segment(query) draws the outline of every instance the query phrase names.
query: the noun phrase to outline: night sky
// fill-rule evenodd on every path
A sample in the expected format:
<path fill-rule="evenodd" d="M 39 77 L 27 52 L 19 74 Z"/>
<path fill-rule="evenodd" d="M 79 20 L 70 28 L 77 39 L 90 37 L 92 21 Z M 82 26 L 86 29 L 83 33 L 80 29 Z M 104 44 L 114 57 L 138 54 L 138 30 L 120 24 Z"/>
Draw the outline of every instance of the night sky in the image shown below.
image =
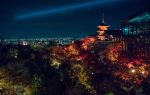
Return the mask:
<path fill-rule="evenodd" d="M 134 14 L 150 6 L 150 0 L 1 0 L 0 3 L 0 37 L 7 38 L 34 38 L 61 37 L 84 37 L 88 35 L 92 35 L 96 34 L 96 30 L 98 29 L 95 27 L 101 23 L 102 14 L 104 13 L 105 15 L 105 22 L 109 25 L 111 25 L 111 29 L 116 29 L 120 28 L 120 21 L 125 19 Z"/>

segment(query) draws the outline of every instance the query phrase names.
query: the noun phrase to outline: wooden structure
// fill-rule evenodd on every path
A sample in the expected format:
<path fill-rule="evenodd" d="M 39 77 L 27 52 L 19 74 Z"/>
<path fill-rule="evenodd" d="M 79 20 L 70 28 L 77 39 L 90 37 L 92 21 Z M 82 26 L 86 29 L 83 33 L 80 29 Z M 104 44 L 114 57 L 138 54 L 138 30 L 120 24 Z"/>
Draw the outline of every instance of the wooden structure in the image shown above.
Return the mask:
<path fill-rule="evenodd" d="M 123 34 L 122 32 L 123 40 L 122 38 L 123 51 L 125 51 L 127 55 L 131 58 L 135 58 L 133 57 L 139 58 L 150 59 L 150 11 L 147 11 L 143 12 L 133 17 L 128 19 L 128 21 L 122 24 L 122 30 Z"/>

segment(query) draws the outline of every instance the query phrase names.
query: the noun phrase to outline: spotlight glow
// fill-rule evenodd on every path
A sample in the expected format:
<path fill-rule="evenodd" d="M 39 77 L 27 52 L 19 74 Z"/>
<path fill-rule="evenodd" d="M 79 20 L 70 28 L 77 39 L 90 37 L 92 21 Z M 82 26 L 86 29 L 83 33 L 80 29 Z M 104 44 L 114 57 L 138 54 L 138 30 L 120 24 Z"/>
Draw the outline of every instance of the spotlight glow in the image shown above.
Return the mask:
<path fill-rule="evenodd" d="M 19 15 L 14 18 L 19 19 L 31 18 L 39 16 L 43 16 L 48 15 L 49 16 L 60 13 L 68 11 L 78 10 L 85 9 L 98 6 L 103 4 L 115 2 L 113 1 L 119 1 L 117 0 L 94 0 L 94 1 L 82 3 L 74 5 L 63 6 L 58 8 L 49 9 L 35 12 L 23 14 Z"/>

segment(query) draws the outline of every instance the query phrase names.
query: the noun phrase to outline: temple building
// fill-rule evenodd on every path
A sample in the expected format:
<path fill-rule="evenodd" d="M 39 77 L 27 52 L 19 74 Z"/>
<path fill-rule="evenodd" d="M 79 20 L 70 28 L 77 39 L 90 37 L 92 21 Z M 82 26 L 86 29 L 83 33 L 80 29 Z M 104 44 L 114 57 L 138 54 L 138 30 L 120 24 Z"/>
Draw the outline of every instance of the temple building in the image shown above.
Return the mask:
<path fill-rule="evenodd" d="M 123 49 L 131 58 L 134 57 L 149 59 L 150 57 L 150 9 L 146 9 L 148 10 L 145 10 L 128 18 L 125 22 L 124 20 L 122 27 L 123 37 L 122 45 L 123 43 Z"/>
<path fill-rule="evenodd" d="M 103 13 L 102 22 L 98 27 L 97 25 L 98 30 L 96 31 L 98 34 L 97 38 L 102 41 L 105 40 L 106 40 L 106 35 L 105 31 L 109 29 L 107 28 L 111 27 L 105 23 L 104 19 L 104 15 Z"/>

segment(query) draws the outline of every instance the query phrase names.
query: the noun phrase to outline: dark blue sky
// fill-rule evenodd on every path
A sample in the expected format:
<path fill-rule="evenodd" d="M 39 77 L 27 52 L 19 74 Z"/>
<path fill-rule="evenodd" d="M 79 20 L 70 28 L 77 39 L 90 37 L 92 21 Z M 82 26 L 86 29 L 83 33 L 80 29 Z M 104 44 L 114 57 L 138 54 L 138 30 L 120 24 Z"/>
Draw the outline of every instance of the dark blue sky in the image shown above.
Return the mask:
<path fill-rule="evenodd" d="M 83 37 L 87 35 L 92 35 L 96 33 L 95 31 L 98 29 L 96 27 L 99 23 L 100 25 L 102 13 L 105 13 L 105 22 L 110 25 L 111 25 L 111 29 L 116 29 L 120 27 L 120 21 L 144 9 L 149 6 L 150 6 L 150 0 L 2 0 L 4 1 L 0 1 L 0 36 L 6 38 L 35 38 L 48 37 Z"/>

